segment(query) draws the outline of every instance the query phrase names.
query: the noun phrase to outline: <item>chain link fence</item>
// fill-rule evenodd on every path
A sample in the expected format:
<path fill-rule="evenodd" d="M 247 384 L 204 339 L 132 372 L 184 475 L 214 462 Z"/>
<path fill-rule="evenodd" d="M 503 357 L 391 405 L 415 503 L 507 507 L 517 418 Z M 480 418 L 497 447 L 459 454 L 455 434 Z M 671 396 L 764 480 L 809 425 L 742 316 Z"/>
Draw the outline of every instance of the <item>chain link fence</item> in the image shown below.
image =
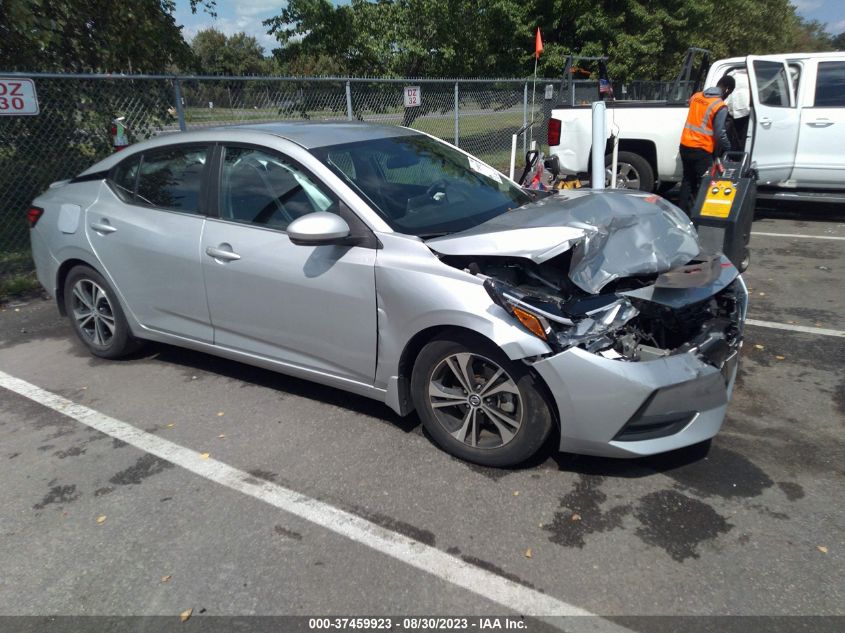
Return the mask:
<path fill-rule="evenodd" d="M 0 77 L 29 77 L 35 82 L 40 110 L 37 116 L 0 116 L 0 275 L 32 270 L 25 213 L 31 201 L 53 182 L 74 177 L 95 162 L 114 152 L 110 132 L 113 120 L 122 116 L 130 141 L 135 142 L 161 134 L 236 123 L 287 121 L 355 120 L 408 126 L 453 143 L 508 173 L 512 135 L 534 120 L 537 124 L 519 135 L 517 166 L 532 139 L 545 139 L 544 88 L 549 80 L 538 80 L 536 106 L 531 99 L 532 84 L 523 79 L 420 79 L 342 78 L 216 77 L 31 74 L 0 72 Z M 420 105 L 404 107 L 405 86 L 418 86 Z"/>
<path fill-rule="evenodd" d="M 30 202 L 53 182 L 72 177 L 114 151 L 110 130 L 113 120 L 121 116 L 131 142 L 162 134 L 237 123 L 313 120 L 356 120 L 411 127 L 450 142 L 481 158 L 501 171 L 508 174 L 512 136 L 518 132 L 517 170 L 532 140 L 544 144 L 549 110 L 559 103 L 573 99 L 578 103 L 588 103 L 598 98 L 597 81 L 574 81 L 572 94 L 562 94 L 560 80 L 537 79 L 536 92 L 532 82 L 521 79 L 470 79 L 215 77 L 34 74 L 0 73 L 0 77 L 29 77 L 35 82 L 40 110 L 37 116 L 0 116 L 0 276 L 32 270 L 25 214 Z M 631 82 L 614 86 L 616 99 L 654 99 L 668 97 L 672 82 Z M 404 87 L 419 87 L 419 106 L 404 106 Z"/>

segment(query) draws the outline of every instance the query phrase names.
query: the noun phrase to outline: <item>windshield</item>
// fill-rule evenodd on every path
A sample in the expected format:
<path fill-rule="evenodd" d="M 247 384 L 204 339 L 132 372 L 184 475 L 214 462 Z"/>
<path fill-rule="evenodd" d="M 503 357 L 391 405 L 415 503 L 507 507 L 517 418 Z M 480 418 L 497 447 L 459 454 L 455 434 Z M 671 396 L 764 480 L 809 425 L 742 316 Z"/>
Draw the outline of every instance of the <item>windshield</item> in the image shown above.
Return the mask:
<path fill-rule="evenodd" d="M 312 149 L 313 154 L 365 196 L 393 230 L 423 237 L 429 237 L 465 230 L 530 201 L 530 196 L 489 166 L 435 139 L 422 135 L 407 135 Z"/>

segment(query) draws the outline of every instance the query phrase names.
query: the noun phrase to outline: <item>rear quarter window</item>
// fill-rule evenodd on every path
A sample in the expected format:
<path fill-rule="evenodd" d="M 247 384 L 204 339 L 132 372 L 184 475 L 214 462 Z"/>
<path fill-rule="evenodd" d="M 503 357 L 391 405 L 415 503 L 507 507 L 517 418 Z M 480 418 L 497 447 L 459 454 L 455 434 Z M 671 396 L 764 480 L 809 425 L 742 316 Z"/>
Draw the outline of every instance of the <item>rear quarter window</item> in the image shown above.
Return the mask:
<path fill-rule="evenodd" d="M 114 167 L 108 178 L 108 180 L 113 190 L 119 198 L 126 202 L 133 201 L 135 190 L 138 171 L 140 164 L 141 158 L 140 154 L 123 161 Z"/>

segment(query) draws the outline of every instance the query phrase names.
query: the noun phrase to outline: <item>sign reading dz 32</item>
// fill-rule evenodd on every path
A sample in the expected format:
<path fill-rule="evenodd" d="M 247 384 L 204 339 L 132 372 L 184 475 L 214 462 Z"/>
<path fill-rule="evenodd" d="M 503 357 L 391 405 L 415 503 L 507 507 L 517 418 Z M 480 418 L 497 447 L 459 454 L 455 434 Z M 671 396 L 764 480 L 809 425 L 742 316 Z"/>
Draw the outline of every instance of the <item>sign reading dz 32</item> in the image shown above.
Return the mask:
<path fill-rule="evenodd" d="M 404 89 L 404 105 L 406 108 L 420 106 L 421 102 L 421 91 L 419 86 L 406 86 Z"/>
<path fill-rule="evenodd" d="M 34 81 L 27 78 L 8 78 L 0 77 L 0 116 L 17 115 L 39 115 L 39 108 Z"/>

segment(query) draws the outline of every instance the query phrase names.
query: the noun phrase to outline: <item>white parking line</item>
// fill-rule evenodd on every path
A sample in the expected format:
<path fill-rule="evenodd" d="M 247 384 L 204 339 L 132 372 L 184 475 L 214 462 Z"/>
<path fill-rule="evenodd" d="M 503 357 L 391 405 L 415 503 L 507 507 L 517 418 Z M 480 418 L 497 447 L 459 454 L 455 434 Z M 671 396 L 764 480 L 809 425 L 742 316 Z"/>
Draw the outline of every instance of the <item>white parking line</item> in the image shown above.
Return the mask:
<path fill-rule="evenodd" d="M 0 386 L 62 414 L 98 431 L 183 468 L 213 482 L 245 494 L 347 538 L 498 604 L 513 612 L 542 619 L 556 628 L 573 630 L 573 621 L 563 621 L 559 616 L 596 616 L 590 612 L 485 570 L 428 545 L 382 527 L 355 515 L 276 484 L 257 481 L 248 473 L 169 441 L 0 371 Z M 599 617 L 579 618 L 575 629 L 586 632 L 631 633 L 628 629 Z"/>
<path fill-rule="evenodd" d="M 754 326 L 813 334 L 838 337 L 845 337 L 845 331 L 823 328 L 780 323 L 751 319 L 746 319 L 746 324 Z"/>
<path fill-rule="evenodd" d="M 798 234 L 771 233 L 767 232 L 758 232 L 752 231 L 750 235 L 755 236 L 782 237 L 791 238 L 816 239 L 833 240 L 837 240 L 841 241 L 845 240 L 845 237 L 839 236 L 824 236 L 820 235 Z"/>

